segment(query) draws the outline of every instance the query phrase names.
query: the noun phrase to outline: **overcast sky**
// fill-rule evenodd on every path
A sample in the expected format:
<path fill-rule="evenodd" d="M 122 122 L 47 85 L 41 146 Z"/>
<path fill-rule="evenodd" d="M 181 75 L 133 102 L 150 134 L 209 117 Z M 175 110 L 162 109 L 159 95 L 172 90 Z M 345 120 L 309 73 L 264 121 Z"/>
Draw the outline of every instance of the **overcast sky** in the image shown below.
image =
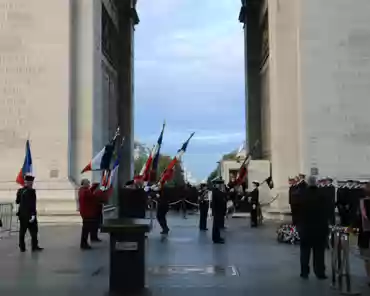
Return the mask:
<path fill-rule="evenodd" d="M 168 122 L 163 142 L 163 152 L 173 156 L 191 131 L 196 133 L 183 160 L 186 166 L 199 181 L 207 177 L 214 168 L 221 155 L 239 147 L 245 139 L 245 121 L 243 35 L 242 25 L 238 21 L 241 0 L 138 0 L 138 9 L 140 22 L 135 31 L 135 138 L 151 147 L 157 139 L 163 120 Z"/>

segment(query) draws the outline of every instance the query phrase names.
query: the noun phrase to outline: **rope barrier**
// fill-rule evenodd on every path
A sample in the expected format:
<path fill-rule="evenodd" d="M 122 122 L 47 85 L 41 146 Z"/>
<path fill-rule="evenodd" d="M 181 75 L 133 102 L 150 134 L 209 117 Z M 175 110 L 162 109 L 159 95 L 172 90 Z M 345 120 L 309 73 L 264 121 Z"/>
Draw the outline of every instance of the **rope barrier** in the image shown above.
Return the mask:
<path fill-rule="evenodd" d="M 193 203 L 185 199 L 184 202 L 188 203 L 189 204 L 194 206 L 199 207 L 199 204 L 195 203 Z"/>
<path fill-rule="evenodd" d="M 181 200 L 171 203 L 169 203 L 169 207 L 170 206 L 177 204 L 181 202 L 183 202 L 183 200 Z"/>

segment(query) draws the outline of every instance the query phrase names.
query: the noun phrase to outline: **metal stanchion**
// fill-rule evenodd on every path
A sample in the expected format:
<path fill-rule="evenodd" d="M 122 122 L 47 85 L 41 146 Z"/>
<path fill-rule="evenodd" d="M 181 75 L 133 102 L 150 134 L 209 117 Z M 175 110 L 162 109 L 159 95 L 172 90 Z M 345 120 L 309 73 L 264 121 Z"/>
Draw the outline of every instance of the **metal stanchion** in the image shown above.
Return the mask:
<path fill-rule="evenodd" d="M 0 233 L 5 232 L 6 232 L 10 235 L 14 230 L 13 223 L 14 209 L 14 205 L 11 203 L 0 203 L 0 218 L 2 223 L 2 227 L 0 229 Z"/>
<path fill-rule="evenodd" d="M 340 227 L 336 226 L 332 228 L 330 238 L 331 254 L 331 258 L 332 280 L 331 287 L 338 290 L 341 294 L 348 295 L 360 295 L 360 293 L 356 291 L 352 291 L 352 286 L 351 282 L 349 252 L 350 248 L 349 243 L 349 233 L 345 227 Z"/>

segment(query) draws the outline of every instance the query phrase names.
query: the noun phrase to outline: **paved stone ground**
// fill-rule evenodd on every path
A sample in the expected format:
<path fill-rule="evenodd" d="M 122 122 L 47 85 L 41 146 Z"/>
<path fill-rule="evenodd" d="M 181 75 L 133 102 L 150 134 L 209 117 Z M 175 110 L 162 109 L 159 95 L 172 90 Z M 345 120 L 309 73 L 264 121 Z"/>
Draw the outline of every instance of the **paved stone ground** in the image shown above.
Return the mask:
<path fill-rule="evenodd" d="M 147 240 L 147 278 L 148 288 L 145 294 L 154 296 L 201 295 L 210 295 L 214 296 L 231 294 L 235 296 L 242 295 L 336 295 L 329 287 L 329 281 L 319 282 L 312 275 L 309 281 L 302 281 L 299 277 L 299 248 L 295 246 L 277 244 L 275 237 L 276 224 L 268 224 L 259 229 L 250 229 L 246 219 L 233 219 L 228 222 L 229 226 L 224 235 L 226 239 L 226 245 L 212 245 L 209 233 L 199 233 L 197 229 L 197 216 L 190 216 L 186 220 L 172 216 L 169 222 L 171 233 L 166 241 L 161 240 L 157 224 Z M 41 244 L 46 248 L 42 254 L 18 253 L 16 236 L 0 240 L 0 295 L 14 296 L 33 295 L 57 296 L 61 295 L 76 296 L 87 295 L 96 296 L 107 295 L 108 285 L 108 239 L 102 235 L 104 242 L 98 245 L 90 252 L 81 252 L 78 248 L 80 229 L 78 224 L 64 225 L 49 225 L 40 227 Z M 352 260 L 352 269 L 355 288 L 365 295 L 370 293 L 366 285 L 361 261 L 354 256 Z"/>

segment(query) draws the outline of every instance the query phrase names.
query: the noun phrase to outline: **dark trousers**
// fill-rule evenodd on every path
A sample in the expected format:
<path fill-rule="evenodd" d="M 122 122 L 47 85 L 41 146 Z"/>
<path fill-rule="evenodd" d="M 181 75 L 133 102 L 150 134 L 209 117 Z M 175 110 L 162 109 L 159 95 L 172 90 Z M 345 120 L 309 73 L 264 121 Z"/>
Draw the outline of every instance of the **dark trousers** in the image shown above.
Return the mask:
<path fill-rule="evenodd" d="M 292 224 L 296 226 L 298 223 L 298 212 L 299 206 L 295 205 L 290 205 L 291 209 L 292 220 Z"/>
<path fill-rule="evenodd" d="M 251 226 L 253 227 L 257 227 L 258 225 L 258 206 L 252 204 L 251 215 L 250 217 L 251 221 Z M 253 206 L 255 206 L 254 210 L 253 207 Z"/>
<path fill-rule="evenodd" d="M 207 228 L 207 223 L 208 207 L 208 203 L 204 202 L 205 203 L 201 203 L 199 209 L 200 214 L 199 221 L 199 229 L 202 230 L 206 230 Z"/>
<path fill-rule="evenodd" d="M 20 218 L 19 220 L 20 224 L 19 235 L 19 247 L 24 250 L 26 249 L 25 242 L 25 237 L 27 230 L 29 231 L 31 238 L 31 243 L 32 249 L 36 249 L 38 246 L 38 223 L 36 219 L 34 222 L 30 223 L 28 218 Z"/>
<path fill-rule="evenodd" d="M 102 212 L 95 220 L 93 223 L 93 230 L 91 234 L 91 239 L 94 240 L 98 240 L 98 234 L 102 224 L 103 218 Z"/>
<path fill-rule="evenodd" d="M 301 274 L 304 275 L 308 275 L 310 272 L 309 264 L 310 262 L 311 249 L 313 252 L 313 263 L 314 273 L 318 276 L 323 276 L 325 273 L 325 251 L 326 245 L 325 241 L 323 242 L 313 242 L 301 240 L 300 245 L 300 252 Z"/>
<path fill-rule="evenodd" d="M 167 233 L 168 233 L 169 229 L 167 223 L 166 215 L 168 211 L 169 210 L 165 210 L 159 209 L 157 211 L 157 217 L 156 217 L 159 224 L 162 229 L 162 232 Z"/>
<path fill-rule="evenodd" d="M 340 220 L 341 226 L 349 226 L 351 223 L 351 214 L 349 210 L 345 209 L 341 210 L 339 210 Z"/>
<path fill-rule="evenodd" d="M 220 231 L 222 224 L 224 215 L 217 215 L 213 217 L 212 237 L 213 242 L 216 242 L 222 240 L 221 236 Z"/>
<path fill-rule="evenodd" d="M 80 246 L 82 247 L 86 247 L 88 244 L 88 239 L 90 234 L 90 240 L 92 239 L 93 241 L 94 237 L 94 234 L 96 230 L 96 224 L 97 226 L 96 219 L 90 218 L 89 219 L 85 218 L 84 220 L 83 218 L 82 225 L 81 239 Z"/>
<path fill-rule="evenodd" d="M 187 210 L 187 205 L 185 200 L 182 200 L 181 205 L 181 209 L 183 217 L 184 218 L 186 218 Z"/>

